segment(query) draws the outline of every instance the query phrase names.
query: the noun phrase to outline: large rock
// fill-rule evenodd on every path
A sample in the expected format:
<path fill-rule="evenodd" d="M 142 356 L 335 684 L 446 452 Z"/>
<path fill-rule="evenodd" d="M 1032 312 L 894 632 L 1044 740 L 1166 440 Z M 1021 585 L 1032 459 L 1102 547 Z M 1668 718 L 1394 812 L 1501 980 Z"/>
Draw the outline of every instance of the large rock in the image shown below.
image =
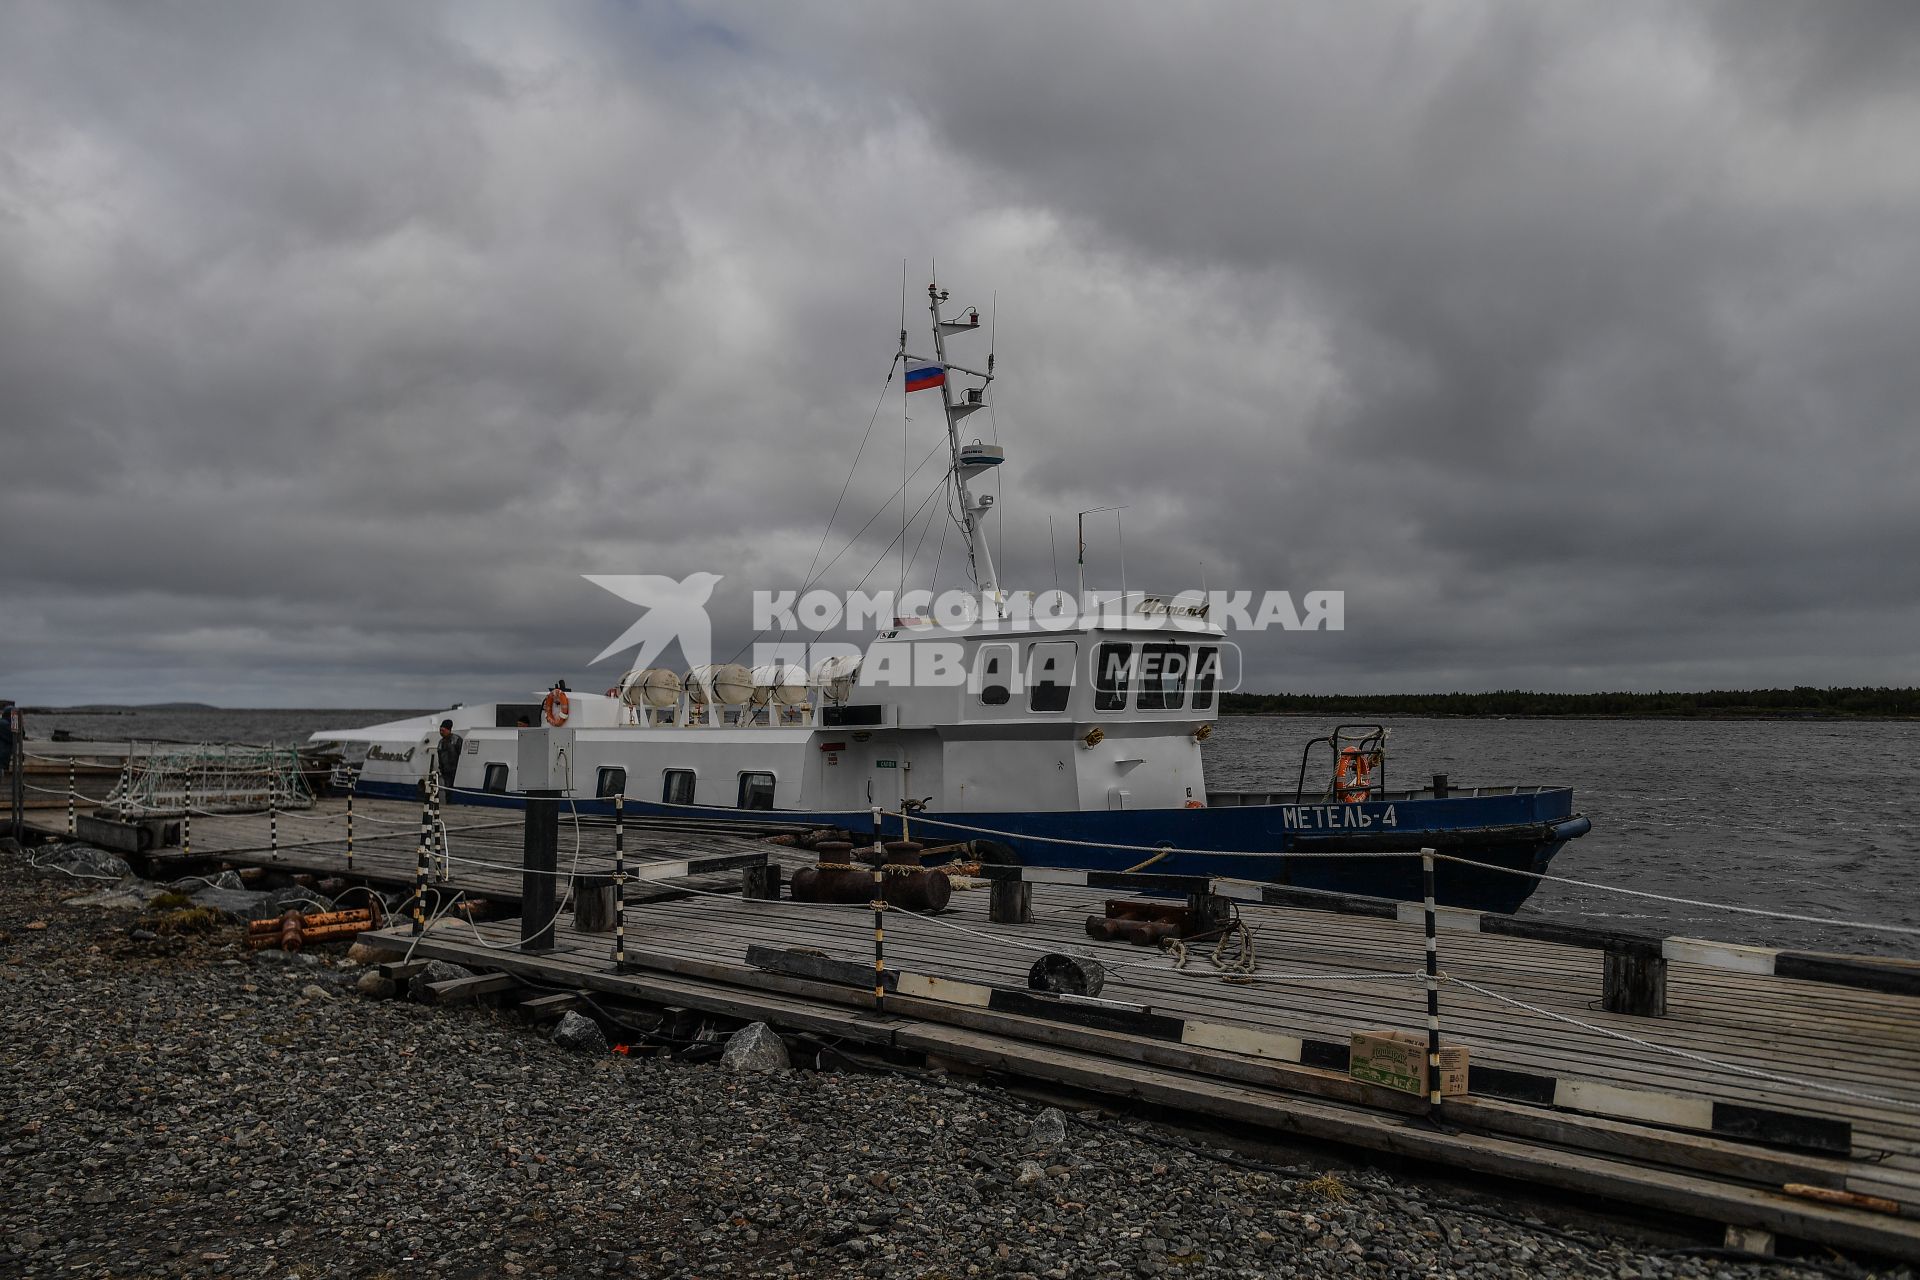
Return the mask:
<path fill-rule="evenodd" d="M 391 953 L 384 948 L 376 947 L 368 943 L 356 941 L 348 950 L 346 958 L 356 964 L 371 965 L 385 961 Z"/>
<path fill-rule="evenodd" d="M 1064 1114 L 1058 1108 L 1048 1107 L 1038 1114 L 1028 1126 L 1028 1139 L 1035 1147 L 1050 1149 L 1061 1145 L 1066 1141 L 1067 1123 Z"/>
<path fill-rule="evenodd" d="M 186 876 L 171 882 L 168 888 L 174 891 L 190 895 L 208 888 L 239 890 L 245 887 L 243 882 L 237 873 L 231 870 L 226 870 L 212 876 Z"/>
<path fill-rule="evenodd" d="M 473 976 L 471 970 L 459 965 L 439 960 L 433 960 L 410 980 L 408 990 L 409 998 L 422 1003 L 428 998 L 427 987 L 431 984 L 465 978 Z"/>
<path fill-rule="evenodd" d="M 118 881 L 132 876 L 132 868 L 126 860 L 113 853 L 80 843 L 68 843 L 45 847 L 34 854 L 34 864 L 44 868 L 57 868 L 77 876 L 96 878 L 106 881 Z"/>
<path fill-rule="evenodd" d="M 89 906 L 110 909 L 143 909 L 164 889 L 160 885 L 129 876 L 114 886 L 67 900 L 67 906 Z"/>
<path fill-rule="evenodd" d="M 276 918 L 282 913 L 274 901 L 274 894 L 243 889 L 207 886 L 194 893 L 191 899 L 194 905 L 206 907 L 246 920 Z"/>
<path fill-rule="evenodd" d="M 790 1062 L 786 1047 L 778 1035 L 764 1022 L 755 1022 L 735 1032 L 728 1040 L 722 1056 L 722 1064 L 732 1071 L 746 1073 L 765 1073 L 788 1069 Z"/>
<path fill-rule="evenodd" d="M 551 1035 L 554 1043 L 571 1050 L 604 1054 L 609 1052 L 609 1046 L 604 1034 L 597 1022 L 574 1011 L 569 1011 L 560 1018 Z"/>
<path fill-rule="evenodd" d="M 360 976 L 356 984 L 356 989 L 361 995 L 374 999 L 389 999 L 397 993 L 397 984 L 377 971 L 371 969 Z"/>

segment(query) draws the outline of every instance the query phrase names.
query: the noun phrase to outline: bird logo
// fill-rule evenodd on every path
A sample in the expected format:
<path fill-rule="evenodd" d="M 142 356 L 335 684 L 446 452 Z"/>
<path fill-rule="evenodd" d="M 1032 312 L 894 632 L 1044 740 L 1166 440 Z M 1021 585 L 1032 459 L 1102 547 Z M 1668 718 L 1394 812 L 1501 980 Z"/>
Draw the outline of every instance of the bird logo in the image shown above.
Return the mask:
<path fill-rule="evenodd" d="M 586 580 L 646 611 L 592 660 L 592 666 L 635 645 L 639 646 L 631 665 L 635 670 L 649 666 L 677 640 L 687 667 L 698 667 L 711 661 L 711 622 L 705 606 L 724 575 L 697 572 L 679 580 L 662 575 L 583 575 Z"/>

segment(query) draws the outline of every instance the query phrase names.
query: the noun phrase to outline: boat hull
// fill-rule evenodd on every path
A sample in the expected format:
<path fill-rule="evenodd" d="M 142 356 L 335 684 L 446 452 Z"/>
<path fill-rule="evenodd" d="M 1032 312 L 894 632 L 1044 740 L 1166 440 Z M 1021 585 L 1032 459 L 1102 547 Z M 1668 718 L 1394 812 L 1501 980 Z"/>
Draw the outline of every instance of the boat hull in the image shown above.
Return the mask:
<path fill-rule="evenodd" d="M 929 843 L 975 839 L 997 842 L 996 854 L 1024 865 L 1122 872 L 1149 864 L 1156 873 L 1200 875 L 1405 900 L 1423 898 L 1419 849 L 1429 846 L 1449 856 L 1436 865 L 1436 898 L 1442 905 L 1509 914 L 1526 902 L 1556 854 L 1591 825 L 1573 811 L 1570 788 L 1502 788 L 1497 793 L 1439 798 L 1422 793 L 1359 803 L 1231 803 L 1195 808 L 1093 811 L 925 813 L 908 818 L 909 835 Z M 627 814 L 766 824 L 773 822 L 839 826 L 860 834 L 873 833 L 870 811 L 744 810 L 719 806 L 674 805 L 627 799 Z M 418 785 L 362 780 L 359 793 L 414 800 Z M 525 799 L 511 794 L 488 795 L 462 791 L 452 798 L 461 803 L 519 808 Z M 610 816 L 612 801 L 581 797 L 569 802 L 580 815 Z M 901 819 L 885 815 L 881 829 L 887 838 L 901 835 Z"/>

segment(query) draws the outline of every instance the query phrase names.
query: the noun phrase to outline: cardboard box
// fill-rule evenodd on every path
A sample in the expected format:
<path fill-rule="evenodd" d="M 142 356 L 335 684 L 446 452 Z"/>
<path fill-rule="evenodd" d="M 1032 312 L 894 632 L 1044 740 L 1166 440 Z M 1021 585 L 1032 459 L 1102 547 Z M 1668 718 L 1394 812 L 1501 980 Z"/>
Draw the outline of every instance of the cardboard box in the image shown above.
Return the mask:
<path fill-rule="evenodd" d="M 1349 1075 L 1354 1080 L 1422 1097 L 1428 1093 L 1426 1036 L 1420 1033 L 1401 1031 L 1370 1031 L 1351 1033 Z M 1441 1051 L 1440 1090 L 1443 1097 L 1466 1095 L 1468 1091 L 1469 1052 L 1465 1046 L 1443 1044 Z"/>

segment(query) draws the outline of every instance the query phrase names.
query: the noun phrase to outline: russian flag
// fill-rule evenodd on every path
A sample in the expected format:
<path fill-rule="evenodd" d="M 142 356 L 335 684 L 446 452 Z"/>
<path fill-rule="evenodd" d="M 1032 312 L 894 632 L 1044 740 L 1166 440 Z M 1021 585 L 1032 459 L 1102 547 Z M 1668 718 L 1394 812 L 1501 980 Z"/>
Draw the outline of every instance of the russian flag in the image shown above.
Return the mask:
<path fill-rule="evenodd" d="M 944 370 L 940 365 L 930 365 L 918 368 L 909 369 L 906 375 L 905 388 L 907 393 L 943 386 L 945 381 Z"/>

